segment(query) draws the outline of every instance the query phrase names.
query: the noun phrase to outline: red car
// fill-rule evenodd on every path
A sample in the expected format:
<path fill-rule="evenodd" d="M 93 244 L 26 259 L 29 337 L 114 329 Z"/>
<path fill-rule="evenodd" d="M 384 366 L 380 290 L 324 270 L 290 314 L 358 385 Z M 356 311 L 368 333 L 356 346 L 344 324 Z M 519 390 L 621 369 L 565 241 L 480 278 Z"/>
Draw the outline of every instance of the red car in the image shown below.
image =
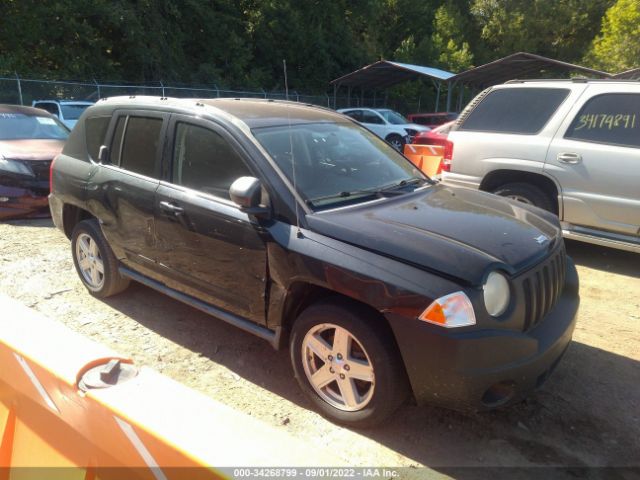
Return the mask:
<path fill-rule="evenodd" d="M 453 143 L 448 140 L 448 134 L 456 120 L 444 124 L 428 132 L 421 132 L 414 137 L 413 144 L 417 144 L 441 146 L 444 146 L 444 155 L 437 169 L 437 174 L 441 174 L 442 170 L 449 171 L 452 155 Z"/>
<path fill-rule="evenodd" d="M 454 112 L 434 112 L 430 113 L 419 113 L 409 114 L 407 117 L 411 122 L 428 127 L 432 129 L 457 119 L 458 114 Z"/>
<path fill-rule="evenodd" d="M 15 105 L 0 105 L 0 220 L 22 217 L 49 216 L 48 202 L 50 166 L 54 157 L 60 153 L 69 133 L 68 129 L 54 116 L 43 110 Z"/>

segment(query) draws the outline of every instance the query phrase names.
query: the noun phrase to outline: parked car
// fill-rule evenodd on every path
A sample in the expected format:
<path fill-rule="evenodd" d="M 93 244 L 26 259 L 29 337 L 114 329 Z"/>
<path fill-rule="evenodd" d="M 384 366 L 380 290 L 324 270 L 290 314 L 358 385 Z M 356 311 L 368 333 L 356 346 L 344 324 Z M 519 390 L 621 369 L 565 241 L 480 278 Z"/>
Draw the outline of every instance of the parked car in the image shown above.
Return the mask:
<path fill-rule="evenodd" d="M 70 129 L 72 129 L 80 116 L 89 106 L 91 106 L 95 102 L 70 100 L 37 100 L 32 102 L 33 107 L 45 110 L 55 116 Z"/>
<path fill-rule="evenodd" d="M 410 394 L 419 403 L 428 402 L 459 409 L 489 409 L 517 400 L 544 382 L 570 343 L 579 301 L 577 273 L 565 250 L 556 215 L 481 192 L 442 186 L 429 180 L 396 150 L 353 120 L 323 108 L 284 102 L 243 99 L 207 100 L 121 97 L 100 101 L 83 114 L 53 166 L 50 205 L 54 222 L 71 240 L 71 252 L 80 279 L 91 294 L 101 298 L 123 291 L 133 279 L 271 342 L 276 349 L 289 345 L 294 372 L 302 389 L 321 413 L 336 421 L 355 426 L 371 426 L 387 418 Z"/>
<path fill-rule="evenodd" d="M 414 137 L 413 143 L 404 148 L 407 155 L 407 149 L 419 145 L 426 145 L 443 147 L 441 156 L 434 156 L 429 157 L 427 162 L 423 161 L 422 171 L 433 178 L 440 178 L 442 171 L 448 167 L 444 165 L 450 161 L 444 158 L 449 158 L 451 154 L 452 143 L 447 140 L 448 134 L 456 121 L 451 121 L 426 132 L 421 132 Z"/>
<path fill-rule="evenodd" d="M 353 108 L 341 109 L 337 111 L 354 119 L 372 131 L 377 135 L 386 140 L 397 150 L 402 152 L 405 144 L 412 142 L 414 136 L 420 132 L 422 132 L 430 130 L 426 127 L 411 123 L 399 113 L 389 109 Z"/>
<path fill-rule="evenodd" d="M 0 220 L 21 217 L 48 216 L 49 212 L 47 197 L 49 193 L 49 172 L 51 159 L 61 151 L 69 132 L 56 118 L 44 111 L 33 108 L 14 105 L 0 105 Z"/>
<path fill-rule="evenodd" d="M 428 127 L 432 129 L 455 120 L 458 118 L 458 114 L 454 112 L 432 112 L 430 113 L 419 113 L 409 114 L 407 117 L 410 122 Z"/>
<path fill-rule="evenodd" d="M 575 79 L 562 81 L 519 81 L 493 87 L 483 92 L 470 103 L 447 137 L 451 143 L 449 172 L 443 172 L 443 181 L 450 185 L 478 188 L 543 208 L 560 216 L 565 237 L 640 253 L 640 84 L 636 81 L 611 81 Z"/>

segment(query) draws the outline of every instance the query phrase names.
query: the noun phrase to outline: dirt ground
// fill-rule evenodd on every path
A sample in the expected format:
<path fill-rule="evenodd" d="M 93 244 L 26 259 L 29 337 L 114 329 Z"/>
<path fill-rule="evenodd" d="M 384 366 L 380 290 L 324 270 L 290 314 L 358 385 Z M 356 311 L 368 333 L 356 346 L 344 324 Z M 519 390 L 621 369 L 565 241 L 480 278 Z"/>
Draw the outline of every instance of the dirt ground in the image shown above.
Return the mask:
<path fill-rule="evenodd" d="M 83 288 L 73 268 L 68 240 L 46 219 L 0 224 L 0 292 L 15 298 L 91 338 L 133 358 L 137 364 L 149 366 L 228 405 L 286 431 L 313 446 L 334 452 L 341 460 L 355 466 L 429 467 L 435 475 L 452 473 L 446 467 L 485 466 L 529 467 L 534 466 L 607 467 L 640 466 L 640 255 L 570 242 L 567 250 L 577 263 L 581 281 L 581 308 L 573 342 L 562 362 L 544 387 L 525 402 L 501 411 L 468 415 L 431 407 L 404 406 L 385 427 L 370 431 L 356 431 L 333 425 L 314 412 L 299 390 L 292 374 L 287 351 L 275 351 L 265 342 L 136 283 L 123 294 L 104 301 L 94 299 Z M 608 470 L 606 478 L 628 478 L 626 474 Z"/>

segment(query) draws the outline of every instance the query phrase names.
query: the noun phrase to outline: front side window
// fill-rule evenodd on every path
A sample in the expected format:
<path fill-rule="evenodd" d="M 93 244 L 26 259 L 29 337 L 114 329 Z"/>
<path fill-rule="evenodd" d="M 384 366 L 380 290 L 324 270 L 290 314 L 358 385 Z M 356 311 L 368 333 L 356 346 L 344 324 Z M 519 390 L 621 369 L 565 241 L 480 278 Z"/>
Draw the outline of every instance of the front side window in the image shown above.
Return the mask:
<path fill-rule="evenodd" d="M 234 181 L 243 176 L 251 176 L 251 173 L 235 150 L 231 146 L 228 141 L 215 131 L 202 127 L 185 123 L 178 123 L 176 127 L 172 166 L 172 183 L 193 189 L 229 200 L 229 188 Z"/>
<path fill-rule="evenodd" d="M 476 131 L 497 133 L 536 134 L 541 130 L 569 94 L 569 90 L 561 88 L 530 88 L 506 88 L 493 90 L 483 98 L 481 102 L 473 109 L 457 130 L 466 131 Z"/>
<path fill-rule="evenodd" d="M 410 162 L 383 140 L 357 125 L 349 123 L 323 123 L 319 124 L 300 124 L 289 127 L 267 127 L 253 129 L 253 134 L 312 208 L 319 209 L 357 202 L 377 196 L 384 190 L 407 187 L 414 189 L 426 181 L 426 177 Z"/>
<path fill-rule="evenodd" d="M 112 163 L 132 172 L 151 177 L 155 177 L 156 160 L 163 120 L 158 118 L 135 116 L 120 116 L 116 125 L 110 158 Z"/>
<path fill-rule="evenodd" d="M 399 113 L 392 110 L 380 110 L 379 112 L 386 121 L 391 124 L 396 125 L 404 125 L 410 123 L 406 118 Z"/>
<path fill-rule="evenodd" d="M 592 142 L 640 148 L 640 94 L 613 93 L 599 95 L 589 100 L 576 116 L 566 134 L 564 138 Z"/>
<path fill-rule="evenodd" d="M 57 140 L 66 140 L 70 132 L 63 124 L 53 117 L 45 116 L 27 115 L 22 113 L 4 112 L 0 112 L 0 140 L 46 139 Z"/>

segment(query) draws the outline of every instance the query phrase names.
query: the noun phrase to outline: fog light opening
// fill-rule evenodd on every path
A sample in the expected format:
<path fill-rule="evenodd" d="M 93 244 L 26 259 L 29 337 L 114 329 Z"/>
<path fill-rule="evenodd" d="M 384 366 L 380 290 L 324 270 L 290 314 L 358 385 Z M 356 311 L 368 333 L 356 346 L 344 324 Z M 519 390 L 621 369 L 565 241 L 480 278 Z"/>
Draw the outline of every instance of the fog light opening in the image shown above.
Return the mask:
<path fill-rule="evenodd" d="M 481 400 L 484 406 L 491 408 L 494 408 L 505 404 L 515 396 L 515 382 L 511 381 L 503 381 L 493 385 L 486 390 Z"/>

